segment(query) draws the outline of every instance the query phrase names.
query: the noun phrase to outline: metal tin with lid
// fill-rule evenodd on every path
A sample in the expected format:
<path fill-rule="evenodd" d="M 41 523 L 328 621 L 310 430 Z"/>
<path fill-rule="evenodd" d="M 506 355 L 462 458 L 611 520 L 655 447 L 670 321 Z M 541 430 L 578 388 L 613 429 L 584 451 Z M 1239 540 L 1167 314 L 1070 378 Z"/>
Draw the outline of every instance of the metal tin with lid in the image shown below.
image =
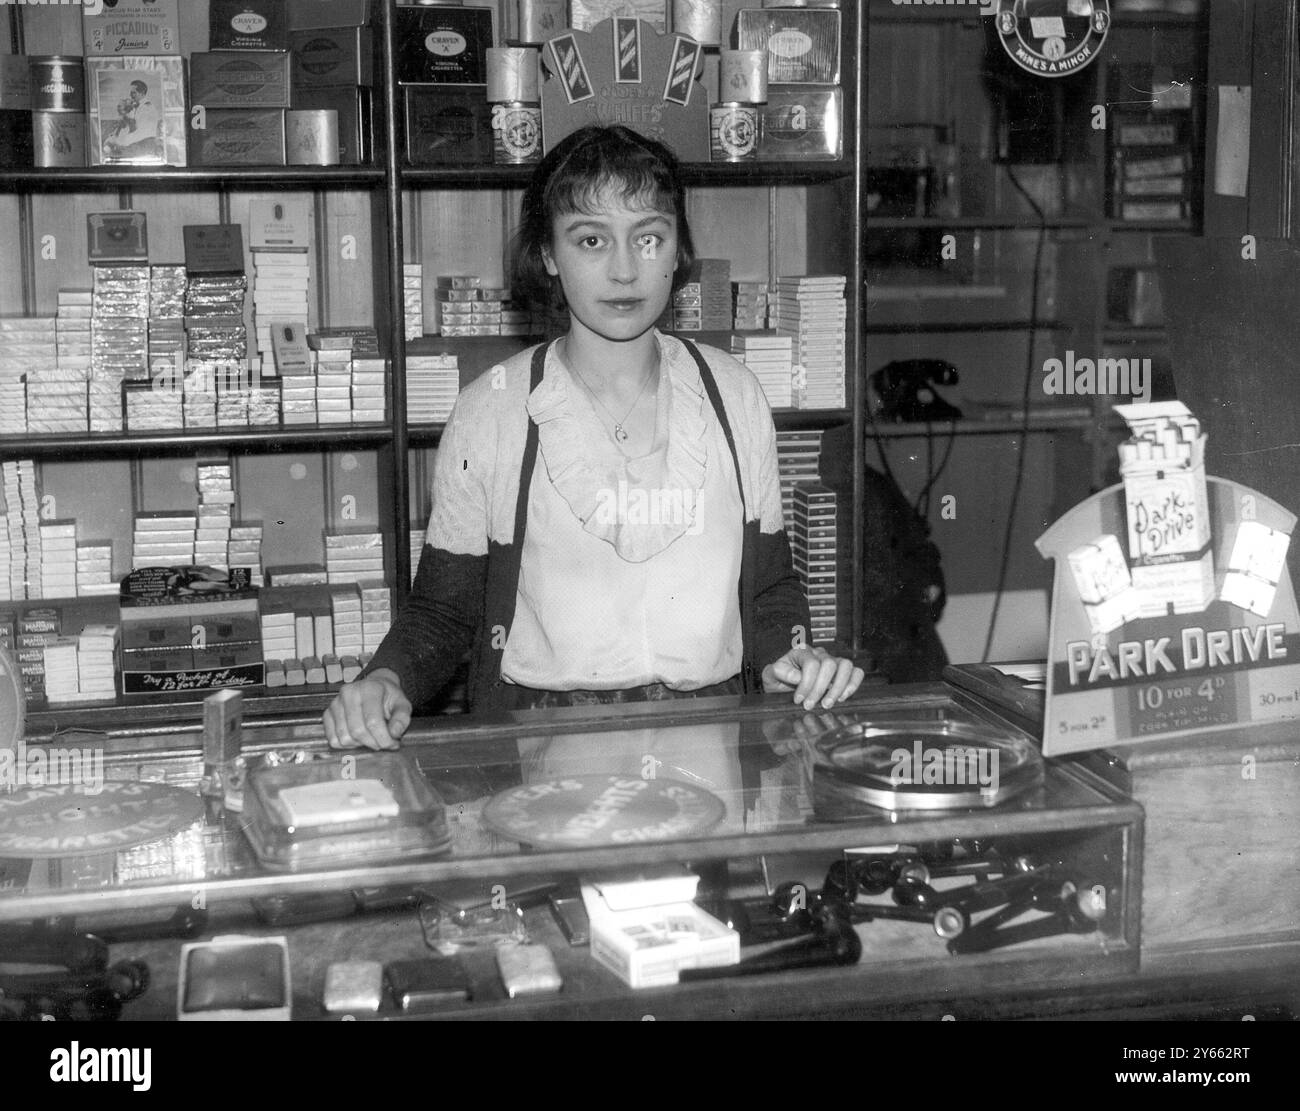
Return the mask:
<path fill-rule="evenodd" d="M 85 112 L 86 107 L 84 59 L 79 56 L 45 55 L 30 57 L 31 107 L 37 112 Z"/>

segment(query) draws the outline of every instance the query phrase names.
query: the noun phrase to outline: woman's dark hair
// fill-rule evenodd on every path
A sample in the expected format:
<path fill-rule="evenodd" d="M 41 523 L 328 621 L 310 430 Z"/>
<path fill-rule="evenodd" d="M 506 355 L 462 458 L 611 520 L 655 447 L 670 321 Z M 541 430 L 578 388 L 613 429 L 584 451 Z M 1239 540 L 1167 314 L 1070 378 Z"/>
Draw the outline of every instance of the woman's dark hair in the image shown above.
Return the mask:
<path fill-rule="evenodd" d="M 556 145 L 537 167 L 523 196 L 521 225 L 516 237 L 512 297 L 539 308 L 562 309 L 565 305 L 559 280 L 546 272 L 544 250 L 550 247 L 555 217 L 576 213 L 591 213 L 598 199 L 610 186 L 628 202 L 640 202 L 676 217 L 677 256 L 673 287 L 684 281 L 695 256 L 685 205 L 685 190 L 677 158 L 667 146 L 622 126 L 590 126 L 579 129 Z"/>

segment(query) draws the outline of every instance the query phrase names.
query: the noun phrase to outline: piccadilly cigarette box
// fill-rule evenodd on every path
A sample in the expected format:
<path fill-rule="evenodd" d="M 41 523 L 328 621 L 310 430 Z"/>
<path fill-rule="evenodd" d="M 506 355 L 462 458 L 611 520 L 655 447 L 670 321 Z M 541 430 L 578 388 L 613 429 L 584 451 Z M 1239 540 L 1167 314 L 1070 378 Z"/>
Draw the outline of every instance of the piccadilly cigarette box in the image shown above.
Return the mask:
<path fill-rule="evenodd" d="M 179 0 L 117 0 L 114 4 L 83 5 L 82 17 L 84 54 L 89 56 L 180 54 L 179 19 Z"/>
<path fill-rule="evenodd" d="M 288 108 L 290 103 L 290 55 L 284 52 L 209 51 L 192 54 L 190 61 L 190 94 L 192 104 L 209 109 L 233 107 Z"/>
<path fill-rule="evenodd" d="M 1178 401 L 1114 406 L 1134 435 L 1120 447 L 1127 525 L 1128 560 L 1134 588 L 1141 599 L 1141 615 L 1147 617 L 1202 612 L 1215 597 L 1215 578 L 1204 464 L 1205 436 L 1185 405 Z"/>

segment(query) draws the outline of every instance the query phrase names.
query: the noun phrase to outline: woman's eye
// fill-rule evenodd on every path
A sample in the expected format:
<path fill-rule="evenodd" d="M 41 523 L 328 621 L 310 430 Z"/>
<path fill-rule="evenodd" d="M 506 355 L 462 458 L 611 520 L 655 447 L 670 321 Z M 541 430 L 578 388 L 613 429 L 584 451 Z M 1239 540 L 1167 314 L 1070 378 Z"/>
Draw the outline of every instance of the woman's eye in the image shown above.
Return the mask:
<path fill-rule="evenodd" d="M 602 241 L 600 237 L 596 235 L 589 235 L 583 237 L 579 242 L 581 246 L 587 249 L 596 249 L 601 245 Z"/>

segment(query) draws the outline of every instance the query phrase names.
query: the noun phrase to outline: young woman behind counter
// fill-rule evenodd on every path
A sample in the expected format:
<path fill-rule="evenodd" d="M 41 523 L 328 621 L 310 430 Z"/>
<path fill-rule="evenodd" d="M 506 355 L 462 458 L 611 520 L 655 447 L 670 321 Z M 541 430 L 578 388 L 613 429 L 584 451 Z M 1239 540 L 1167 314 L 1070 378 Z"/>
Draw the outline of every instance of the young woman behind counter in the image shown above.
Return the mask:
<path fill-rule="evenodd" d="M 470 649 L 469 708 L 480 711 L 704 696 L 745 691 L 788 691 L 806 709 L 831 707 L 854 694 L 864 674 L 851 661 L 807 645 L 808 609 L 784 533 L 774 425 L 764 395 L 752 372 L 725 352 L 665 335 L 655 327 L 694 256 L 678 162 L 667 147 L 622 127 L 586 127 L 560 142 L 538 167 L 524 195 L 514 293 L 568 309 L 572 326 L 564 337 L 521 353 L 483 374 L 461 392 L 438 447 L 426 541 L 410 596 L 363 675 L 343 688 L 322 719 L 330 745 L 395 748 L 416 706 L 437 695 Z"/>

